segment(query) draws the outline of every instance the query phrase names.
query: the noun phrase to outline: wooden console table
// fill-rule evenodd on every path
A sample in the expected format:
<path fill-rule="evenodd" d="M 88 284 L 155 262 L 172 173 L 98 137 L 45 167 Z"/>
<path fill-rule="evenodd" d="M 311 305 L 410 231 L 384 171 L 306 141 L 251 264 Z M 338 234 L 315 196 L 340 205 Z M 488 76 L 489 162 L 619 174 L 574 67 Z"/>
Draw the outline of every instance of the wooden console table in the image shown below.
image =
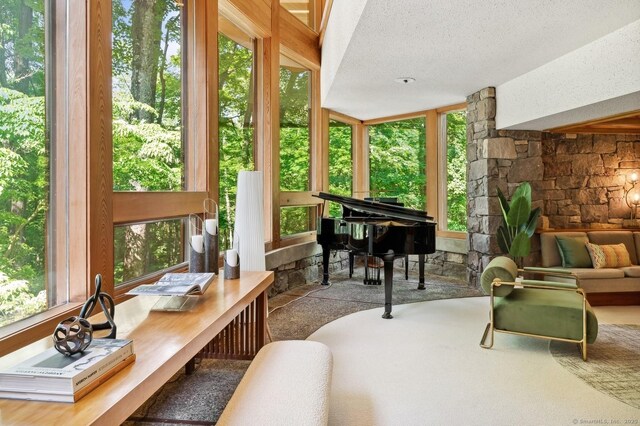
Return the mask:
<path fill-rule="evenodd" d="M 248 307 L 252 306 L 254 324 L 250 326 L 255 332 L 249 345 L 251 349 L 259 349 L 265 342 L 267 303 L 266 289 L 274 282 L 273 272 L 242 272 L 239 280 L 224 280 L 221 276 L 217 283 L 213 283 L 190 311 L 182 312 L 166 312 L 150 311 L 158 298 L 153 296 L 137 297 L 117 305 L 115 319 L 118 329 L 118 338 L 128 338 L 133 340 L 136 361 L 116 374 L 76 403 L 61 403 L 0 399 L 0 425 L 113 425 L 122 423 L 141 405 L 159 389 L 231 323 L 244 315 Z M 7 365 L 29 357 L 51 345 L 51 338 L 46 338 L 6 356 L 0 360 L 0 364 Z M 92 320 L 100 321 L 101 314 Z"/>

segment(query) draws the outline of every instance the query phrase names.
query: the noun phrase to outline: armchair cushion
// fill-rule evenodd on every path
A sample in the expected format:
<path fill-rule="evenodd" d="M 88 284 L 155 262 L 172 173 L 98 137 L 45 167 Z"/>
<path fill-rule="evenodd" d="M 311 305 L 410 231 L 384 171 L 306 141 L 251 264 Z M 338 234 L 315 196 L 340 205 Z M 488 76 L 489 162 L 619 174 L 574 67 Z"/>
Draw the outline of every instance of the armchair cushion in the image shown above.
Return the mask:
<path fill-rule="evenodd" d="M 593 267 L 591 258 L 585 244 L 589 241 L 584 238 L 567 237 L 559 235 L 556 235 L 556 240 L 562 260 L 562 266 L 566 268 L 589 268 Z"/>
<path fill-rule="evenodd" d="M 517 267 L 515 263 L 512 259 L 502 256 L 493 259 L 486 267 L 481 276 L 481 285 L 486 294 L 490 294 L 492 281 L 497 278 L 504 282 L 514 282 L 517 275 Z M 498 297 L 503 297 L 509 294 L 513 289 L 513 285 L 502 285 L 494 289 L 494 295 Z"/>
<path fill-rule="evenodd" d="M 570 291 L 524 288 L 517 288 L 505 297 L 496 299 L 494 307 L 494 321 L 496 329 L 560 338 L 579 340 L 582 338 L 582 306 L 583 300 L 581 295 Z M 590 305 L 586 301 L 587 317 L 587 343 L 593 343 L 597 336 L 598 325 L 596 317 Z"/>

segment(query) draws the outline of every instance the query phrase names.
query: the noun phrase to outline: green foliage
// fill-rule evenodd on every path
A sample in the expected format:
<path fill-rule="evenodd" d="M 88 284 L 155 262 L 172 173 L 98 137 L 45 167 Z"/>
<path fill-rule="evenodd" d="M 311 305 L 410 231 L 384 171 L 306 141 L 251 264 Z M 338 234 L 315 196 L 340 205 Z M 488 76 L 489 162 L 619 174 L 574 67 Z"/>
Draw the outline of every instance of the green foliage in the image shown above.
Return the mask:
<path fill-rule="evenodd" d="M 370 182 L 371 196 L 378 197 L 397 197 L 408 208 L 424 210 L 426 203 L 425 137 L 425 126 L 424 119 L 419 118 L 375 125 L 369 127 L 370 160 Z"/>
<path fill-rule="evenodd" d="M 467 231 L 466 223 L 467 215 L 466 205 L 467 199 L 466 156 L 466 111 L 449 112 L 446 117 L 447 151 L 447 229 L 454 231 Z"/>
<path fill-rule="evenodd" d="M 353 175 L 352 152 L 352 127 L 343 123 L 331 120 L 329 124 L 329 192 L 337 195 L 352 196 L 352 179 Z M 340 205 L 336 203 L 330 203 L 330 215 L 334 217 L 339 217 L 343 213 Z"/>
<path fill-rule="evenodd" d="M 499 246 L 503 253 L 511 256 L 518 261 L 529 254 L 531 246 L 530 240 L 535 230 L 537 220 L 540 214 L 540 207 L 531 211 L 531 188 L 529 182 L 523 182 L 515 191 L 510 202 L 507 201 L 505 196 L 499 188 L 497 190 L 501 208 L 503 215 L 503 223 L 498 229 L 497 237 Z"/>
<path fill-rule="evenodd" d="M 11 323 L 17 320 L 33 315 L 46 309 L 46 292 L 42 289 L 34 296 L 27 280 L 12 280 L 4 273 L 0 271 L 0 327 Z"/>

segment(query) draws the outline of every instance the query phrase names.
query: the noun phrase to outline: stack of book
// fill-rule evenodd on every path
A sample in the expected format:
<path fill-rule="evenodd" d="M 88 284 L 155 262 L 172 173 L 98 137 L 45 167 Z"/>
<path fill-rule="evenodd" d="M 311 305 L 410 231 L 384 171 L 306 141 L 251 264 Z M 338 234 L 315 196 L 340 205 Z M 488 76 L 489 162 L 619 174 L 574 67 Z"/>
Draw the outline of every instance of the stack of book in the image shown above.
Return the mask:
<path fill-rule="evenodd" d="M 125 339 L 94 339 L 85 351 L 71 356 L 66 356 L 58 352 L 55 348 L 51 348 L 8 369 L 0 372 L 0 397 L 5 398 L 62 402 L 75 402 L 112 376 L 135 360 L 132 341 Z"/>

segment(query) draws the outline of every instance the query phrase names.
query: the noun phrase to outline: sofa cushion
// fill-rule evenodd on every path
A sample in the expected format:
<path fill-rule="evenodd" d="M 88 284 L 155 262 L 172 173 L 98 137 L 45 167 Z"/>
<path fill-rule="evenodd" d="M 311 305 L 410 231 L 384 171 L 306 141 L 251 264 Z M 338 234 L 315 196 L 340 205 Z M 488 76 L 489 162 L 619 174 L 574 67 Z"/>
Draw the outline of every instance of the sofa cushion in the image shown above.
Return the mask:
<path fill-rule="evenodd" d="M 565 267 L 585 268 L 592 267 L 592 263 L 590 255 L 586 248 L 586 243 L 583 238 L 568 237 L 560 235 L 556 235 L 556 239 L 562 261 L 562 266 Z"/>
<path fill-rule="evenodd" d="M 566 270 L 571 272 L 577 276 L 579 280 L 584 279 L 607 279 L 624 278 L 625 274 L 623 270 L 618 268 L 603 268 L 599 269 L 589 268 L 570 268 Z"/>
<path fill-rule="evenodd" d="M 634 265 L 630 266 L 619 268 L 625 273 L 623 274 L 627 277 L 636 277 L 634 278 L 640 277 L 640 266 Z"/>
<path fill-rule="evenodd" d="M 587 243 L 586 246 L 595 269 L 606 268 L 615 268 L 629 266 L 631 265 L 630 257 L 625 245 L 623 243 L 608 245 L 599 245 L 591 243 Z"/>
<path fill-rule="evenodd" d="M 634 264 L 638 264 L 638 258 L 635 247 L 634 237 L 632 231 L 614 231 L 609 230 L 605 231 L 589 231 L 587 234 L 589 242 L 600 245 L 609 245 L 623 243 L 628 251 L 631 263 Z"/>
<path fill-rule="evenodd" d="M 579 238 L 583 239 L 585 242 L 589 242 L 586 232 L 545 232 L 540 234 L 542 262 L 542 267 L 554 267 L 563 265 L 556 240 L 556 236 L 558 235 L 566 237 Z"/>
<path fill-rule="evenodd" d="M 494 321 L 496 328 L 503 330 L 577 340 L 582 339 L 582 297 L 578 293 L 567 291 L 518 288 L 506 297 L 496 300 L 494 311 Z M 587 343 L 593 343 L 597 337 L 598 323 L 595 315 L 587 301 Z"/>

